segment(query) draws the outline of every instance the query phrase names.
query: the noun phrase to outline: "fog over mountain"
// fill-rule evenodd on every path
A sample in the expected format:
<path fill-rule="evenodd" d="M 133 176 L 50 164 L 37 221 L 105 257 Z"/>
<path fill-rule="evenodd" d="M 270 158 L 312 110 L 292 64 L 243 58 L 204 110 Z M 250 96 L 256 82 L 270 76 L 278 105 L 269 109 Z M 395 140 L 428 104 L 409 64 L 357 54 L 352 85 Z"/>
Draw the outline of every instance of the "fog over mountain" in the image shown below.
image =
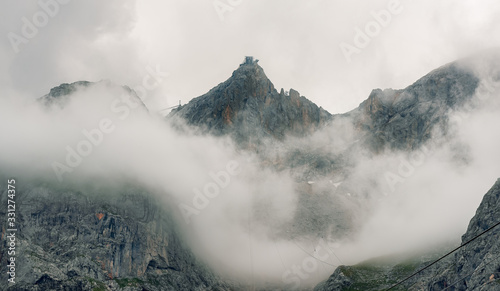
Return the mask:
<path fill-rule="evenodd" d="M 0 186 L 3 223 L 0 262 L 7 267 L 0 275 L 0 290 L 385 290 L 498 222 L 498 181 L 500 170 L 500 134 L 496 127 L 500 122 L 500 53 L 496 42 L 498 5 L 493 2 L 471 3 L 383 1 L 343 3 L 337 1 L 275 2 L 215 1 L 201 6 L 171 1 L 146 3 L 131 1 L 103 3 L 54 0 L 32 4 L 14 3 L 2 10 L 4 42 L 0 46 L 3 67 L 0 71 Z M 395 290 L 495 290 L 499 284 L 500 261 L 497 256 L 499 229 L 494 230 L 401 285 Z"/>
<path fill-rule="evenodd" d="M 2 176 L 19 178 L 32 186 L 35 180 L 56 197 L 64 197 L 63 188 L 100 193 L 112 201 L 119 198 L 124 186 L 131 183 L 151 193 L 146 195 L 159 202 L 173 220 L 171 227 L 199 260 L 224 280 L 233 280 L 246 286 L 310 287 L 327 277 L 339 264 L 353 264 L 377 256 L 428 250 L 456 243 L 499 169 L 495 152 L 500 140 L 495 131 L 488 128 L 498 120 L 497 75 L 498 53 L 487 51 L 487 57 L 475 56 L 439 68 L 404 90 L 386 91 L 389 97 L 374 97 L 376 90 L 355 111 L 338 115 L 320 112 L 318 124 L 314 112 L 323 110 L 311 105 L 294 90 L 278 93 L 256 62 L 243 63 L 225 83 L 185 105 L 175 109 L 167 118 L 148 111 L 135 92 L 107 81 L 95 83 L 84 82 L 62 85 L 34 102 L 3 101 L 2 112 L 2 132 L 7 136 L 17 136 L 2 143 Z M 45 271 L 38 271 L 63 285 L 70 279 Z M 96 215 L 118 215 L 100 205 Z M 127 274 L 112 268 L 110 275 L 117 278 Z M 312 270 L 301 277 L 295 266 Z M 175 253 L 161 258 L 167 263 L 177 257 Z M 31 242 L 30 235 L 23 233 L 18 238 Z M 129 215 L 131 205 L 120 209 Z M 77 235 L 74 247 L 82 249 Z M 290 119 L 279 118 L 281 109 Z M 187 110 L 210 110 L 207 114 Z M 262 79 L 268 89 L 260 90 Z M 385 143 L 378 135 L 390 137 Z M 325 259 L 306 260 L 319 255 Z M 29 195 L 34 199 L 40 189 Z M 58 256 L 49 250 L 47 256 Z M 204 116 L 214 121 L 199 120 Z M 65 216 L 58 212 L 47 215 Z"/>

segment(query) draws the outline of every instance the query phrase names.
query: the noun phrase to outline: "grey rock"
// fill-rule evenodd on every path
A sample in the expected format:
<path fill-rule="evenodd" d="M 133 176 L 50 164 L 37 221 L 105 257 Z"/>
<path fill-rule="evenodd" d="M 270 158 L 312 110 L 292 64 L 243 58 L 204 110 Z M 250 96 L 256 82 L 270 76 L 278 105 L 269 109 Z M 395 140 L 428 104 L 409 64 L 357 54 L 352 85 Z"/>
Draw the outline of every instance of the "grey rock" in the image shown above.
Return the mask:
<path fill-rule="evenodd" d="M 87 185 L 65 185 L 44 182 L 32 183 L 19 177 L 16 198 L 16 285 L 0 284 L 0 290 L 230 290 L 230 286 L 210 271 L 205 265 L 198 261 L 185 245 L 168 210 L 152 194 L 136 185 L 128 185 L 124 182 L 121 186 L 96 186 L 106 184 L 95 181 Z M 1 242 L 0 261 L 2 265 L 7 265 L 8 255 L 7 242 L 4 238 Z M 7 193 L 3 188 L 1 202 L 3 206 L 7 204 Z M 0 282 L 7 282 L 7 273 L 3 271 L 0 275 Z M 1 207 L 0 217 L 6 217 L 5 207 Z"/>

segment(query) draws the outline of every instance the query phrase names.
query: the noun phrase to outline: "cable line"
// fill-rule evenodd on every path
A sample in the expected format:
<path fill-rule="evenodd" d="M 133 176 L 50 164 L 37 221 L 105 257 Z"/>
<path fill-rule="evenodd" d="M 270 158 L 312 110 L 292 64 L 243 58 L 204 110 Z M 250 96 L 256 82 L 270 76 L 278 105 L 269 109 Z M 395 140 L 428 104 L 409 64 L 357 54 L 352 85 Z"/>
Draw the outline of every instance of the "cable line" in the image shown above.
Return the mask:
<path fill-rule="evenodd" d="M 435 264 L 464 246 L 470 243 L 481 236 L 490 231 L 497 226 L 500 225 L 500 222 L 498 222 L 492 226 L 476 236 L 464 243 L 459 246 L 433 262 L 430 264 L 411 275 L 395 284 L 388 289 L 386 289 L 386 291 L 390 290 L 400 285 L 408 280 L 413 277 Z"/>
<path fill-rule="evenodd" d="M 299 245 L 295 241 L 291 241 L 301 249 L 304 253 L 317 260 L 318 261 L 336 268 L 337 267 L 339 266 L 337 265 L 333 265 L 316 257 L 309 253 L 305 250 Z"/>

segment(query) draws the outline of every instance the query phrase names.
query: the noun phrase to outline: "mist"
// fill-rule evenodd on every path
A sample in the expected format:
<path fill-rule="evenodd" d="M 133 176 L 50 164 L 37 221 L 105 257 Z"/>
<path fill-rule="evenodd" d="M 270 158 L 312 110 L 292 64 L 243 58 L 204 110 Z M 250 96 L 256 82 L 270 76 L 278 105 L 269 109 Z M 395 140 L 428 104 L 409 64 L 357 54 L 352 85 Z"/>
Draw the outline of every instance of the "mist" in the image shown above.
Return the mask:
<path fill-rule="evenodd" d="M 482 197 L 496 179 L 500 170 L 500 133 L 490 128 L 500 122 L 498 98 L 494 94 L 475 96 L 471 110 L 450 112 L 454 133 L 451 139 L 435 134 L 432 140 L 416 153 L 388 152 L 375 156 L 360 152 L 353 155 L 353 169 L 349 175 L 339 175 L 335 181 L 339 185 L 320 186 L 319 179 L 311 187 L 321 187 L 338 203 L 332 211 L 346 211 L 354 222 L 349 234 L 336 237 L 330 232 L 287 236 L 300 200 L 300 177 L 307 174 L 299 170 L 276 170 L 263 164 L 261 159 L 296 149 L 319 149 L 323 154 L 335 157 L 353 142 L 354 130 L 345 119 L 316 132 L 310 139 L 289 138 L 280 150 L 269 146 L 269 152 L 258 155 L 235 146 L 229 137 L 202 135 L 186 126 L 180 131 L 159 115 L 150 112 L 138 102 L 126 102 L 121 97 L 131 94 L 122 87 L 108 82 L 100 82 L 88 87 L 82 87 L 70 95 L 62 106 L 47 106 L 22 98 L 4 98 L 0 107 L 0 132 L 5 138 L 0 145 L 0 164 L 13 175 L 34 175 L 63 184 L 73 181 L 91 181 L 97 177 L 113 180 L 132 179 L 146 186 L 171 209 L 184 238 L 195 254 L 221 275 L 255 285 L 267 283 L 289 286 L 310 286 L 328 277 L 338 265 L 355 263 L 375 257 L 424 249 L 449 244 L 457 244 Z M 86 154 L 76 166 L 67 166 L 69 147 L 77 152 L 81 140 L 88 140 L 91 148 L 80 147 Z M 101 142 L 92 142 L 92 137 L 97 140 L 96 129 L 101 130 Z M 298 266 L 302 268 L 303 276 L 294 275 L 293 270 Z M 55 162 L 68 168 L 55 167 Z"/>

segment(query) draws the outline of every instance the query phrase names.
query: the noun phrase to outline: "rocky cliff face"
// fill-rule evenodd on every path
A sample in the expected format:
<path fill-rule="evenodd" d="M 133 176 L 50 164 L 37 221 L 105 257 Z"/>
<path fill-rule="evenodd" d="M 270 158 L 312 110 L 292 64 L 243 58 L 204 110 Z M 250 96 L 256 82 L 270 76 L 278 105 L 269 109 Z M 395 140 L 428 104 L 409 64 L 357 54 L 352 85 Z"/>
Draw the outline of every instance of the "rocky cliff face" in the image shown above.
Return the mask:
<path fill-rule="evenodd" d="M 188 290 L 228 290 L 229 286 L 209 271 L 203 264 L 199 263 L 185 246 L 170 214 L 152 194 L 136 185 L 128 185 L 124 182 L 121 186 L 107 185 L 105 181 L 93 181 L 88 184 L 72 185 L 53 184 L 41 181 L 31 183 L 24 179 L 17 179 L 16 208 L 16 283 L 7 290 L 124 290 Z M 3 227 L 2 232 L 2 247 L 0 253 L 1 265 L 7 265 L 8 254 L 6 235 L 10 234 Z M 6 187 L 2 187 L 1 203 L 7 205 Z M 1 272 L 0 277 L 1 282 L 7 282 L 7 272 Z M 4 206 L 0 211 L 0 217 L 7 217 Z M 8 284 L 1 284 L 0 289 L 6 290 Z"/>
<path fill-rule="evenodd" d="M 330 115 L 326 110 L 320 108 L 293 89 L 287 94 L 282 90 L 278 93 L 271 81 L 266 76 L 262 68 L 255 62 L 251 61 L 243 64 L 235 71 L 229 79 L 212 89 L 207 93 L 190 101 L 189 103 L 170 112 L 169 117 L 182 117 L 188 124 L 202 127 L 215 135 L 230 134 L 240 144 L 251 145 L 266 137 L 272 137 L 282 141 L 287 134 L 297 136 L 304 136 L 311 133 L 323 125 L 329 119 Z"/>
<path fill-rule="evenodd" d="M 454 257 L 446 262 L 441 264 L 439 272 L 434 276 L 424 277 L 422 281 L 428 281 L 427 286 L 428 290 L 443 290 L 449 287 L 453 290 L 500 290 L 500 226 L 497 226 L 489 232 L 468 244 L 455 253 Z M 462 244 L 499 222 L 500 212 L 500 179 L 498 179 L 495 184 L 486 194 L 477 210 L 475 215 L 470 222 L 466 232 L 462 237 Z"/>

